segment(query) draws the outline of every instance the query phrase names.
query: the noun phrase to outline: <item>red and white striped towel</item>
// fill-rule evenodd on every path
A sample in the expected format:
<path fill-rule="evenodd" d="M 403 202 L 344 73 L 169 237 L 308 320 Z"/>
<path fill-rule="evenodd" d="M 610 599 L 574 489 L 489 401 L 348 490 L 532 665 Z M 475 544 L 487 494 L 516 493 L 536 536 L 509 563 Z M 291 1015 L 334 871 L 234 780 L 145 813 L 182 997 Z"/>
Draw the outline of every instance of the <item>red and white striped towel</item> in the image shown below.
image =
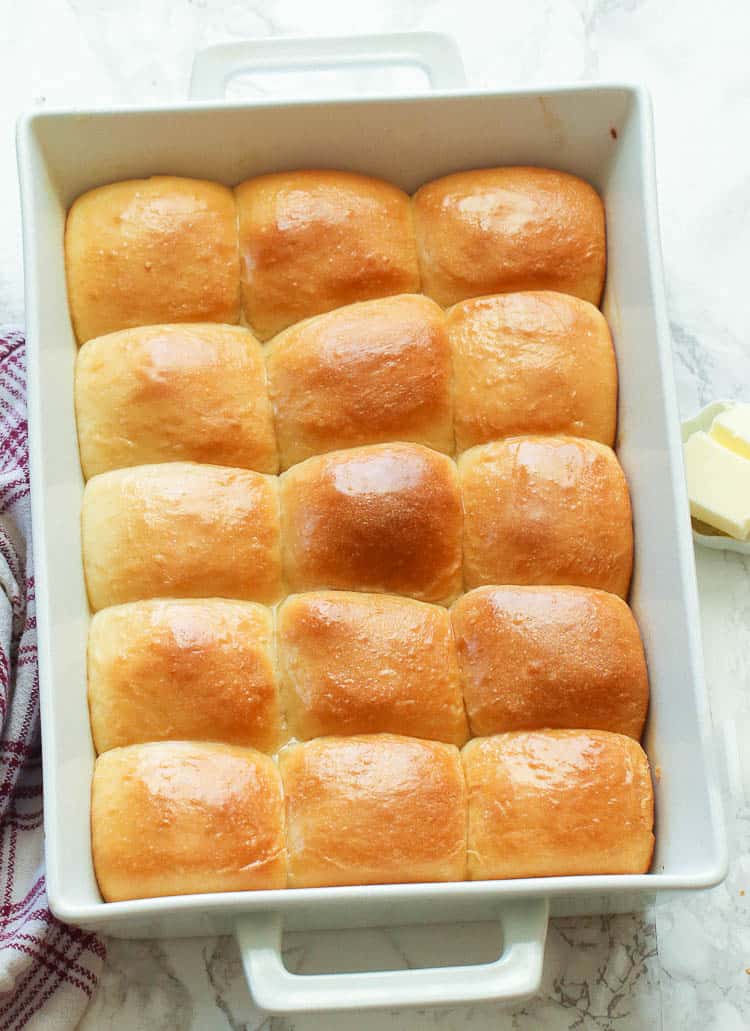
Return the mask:
<path fill-rule="evenodd" d="M 19 331 L 0 329 L 0 895 L 0 1029 L 53 1028 L 57 1031 L 75 1027 L 95 989 L 105 955 L 104 945 L 96 936 L 62 924 L 50 913 L 47 903 L 44 870 L 42 784 L 34 580 L 32 557 L 25 382 L 25 340 Z"/>

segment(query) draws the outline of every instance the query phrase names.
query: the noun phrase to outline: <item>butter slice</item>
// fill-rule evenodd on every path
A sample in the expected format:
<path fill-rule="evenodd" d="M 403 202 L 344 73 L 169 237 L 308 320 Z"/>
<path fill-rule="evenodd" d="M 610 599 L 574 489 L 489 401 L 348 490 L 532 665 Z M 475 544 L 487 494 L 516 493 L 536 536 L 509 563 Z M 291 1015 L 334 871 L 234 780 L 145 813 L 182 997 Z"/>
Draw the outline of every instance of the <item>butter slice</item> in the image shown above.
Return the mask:
<path fill-rule="evenodd" d="M 750 460 L 750 404 L 737 404 L 716 416 L 713 421 L 710 430 L 710 436 L 724 447 L 740 455 L 747 460 Z"/>
<path fill-rule="evenodd" d="M 691 512 L 693 516 L 737 539 L 744 540 L 750 533 L 750 461 L 723 446 L 705 432 L 697 432 L 690 437 L 685 446 L 686 473 Z"/>

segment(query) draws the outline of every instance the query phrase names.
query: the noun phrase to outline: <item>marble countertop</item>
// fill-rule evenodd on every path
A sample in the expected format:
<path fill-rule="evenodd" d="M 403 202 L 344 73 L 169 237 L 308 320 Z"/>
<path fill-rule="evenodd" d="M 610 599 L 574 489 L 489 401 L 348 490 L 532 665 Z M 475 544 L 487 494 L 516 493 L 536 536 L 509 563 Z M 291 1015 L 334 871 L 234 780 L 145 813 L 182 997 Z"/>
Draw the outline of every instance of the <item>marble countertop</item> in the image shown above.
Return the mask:
<path fill-rule="evenodd" d="M 445 31 L 458 40 L 471 86 L 484 87 L 584 79 L 641 81 L 651 89 L 655 109 L 658 181 L 665 267 L 680 407 L 684 417 L 715 397 L 749 397 L 750 307 L 746 282 L 750 244 L 750 149 L 746 133 L 750 108 L 750 4 L 716 0 L 710 6 L 691 0 L 532 0 L 515 4 L 473 0 L 396 0 L 357 4 L 326 0 L 41 0 L 21 5 L 4 0 L 0 34 L 4 39 L 0 97 L 0 173 L 4 199 L 0 214 L 0 314 L 4 321 L 24 321 L 20 231 L 13 137 L 14 120 L 23 109 L 75 104 L 148 103 L 185 98 L 193 53 L 208 43 L 280 34 L 318 35 L 411 30 Z M 691 1031 L 744 1031 L 750 1024 L 750 788 L 741 768 L 731 767 L 724 781 L 731 859 L 730 873 L 723 886 L 708 892 L 666 900 L 636 915 L 557 919 L 550 925 L 542 995 L 513 1013 L 488 1005 L 452 1009 L 266 1019 L 251 1005 L 234 941 L 226 938 L 149 942 L 111 940 L 99 989 L 81 1025 L 82 1029 L 267 1029 L 277 1031 L 420 1029 L 634 1031 L 657 1028 Z M 750 558 L 701 550 L 696 554 L 708 684 L 717 735 L 746 741 L 750 732 Z M 334 968 L 343 961 L 362 969 L 385 969 L 468 957 L 477 962 L 497 954 L 496 931 L 489 925 L 466 926 L 444 933 L 414 928 L 288 936 L 285 955 L 291 969 L 308 972 Z M 245 83 L 252 96 L 269 84 Z M 312 86 L 330 90 L 330 79 Z"/>

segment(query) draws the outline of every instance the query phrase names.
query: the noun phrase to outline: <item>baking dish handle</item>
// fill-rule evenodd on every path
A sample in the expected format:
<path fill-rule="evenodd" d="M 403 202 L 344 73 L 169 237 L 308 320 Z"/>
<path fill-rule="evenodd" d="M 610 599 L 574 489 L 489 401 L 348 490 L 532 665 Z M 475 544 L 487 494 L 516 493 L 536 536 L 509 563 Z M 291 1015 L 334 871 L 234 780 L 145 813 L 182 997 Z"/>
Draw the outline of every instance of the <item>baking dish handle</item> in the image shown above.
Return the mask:
<path fill-rule="evenodd" d="M 465 966 L 332 974 L 299 975 L 289 972 L 284 964 L 281 949 L 283 922 L 279 914 L 246 915 L 237 921 L 236 934 L 250 991 L 258 1008 L 273 1014 L 467 1004 L 485 1001 L 516 1003 L 536 994 L 540 986 L 549 907 L 548 899 L 528 899 L 505 903 L 498 915 L 503 931 L 503 952 L 495 962 Z"/>
<path fill-rule="evenodd" d="M 199 51 L 194 58 L 189 97 L 196 100 L 223 99 L 229 80 L 243 73 L 276 70 L 317 70 L 356 66 L 378 67 L 400 65 L 418 66 L 426 73 L 432 89 L 457 89 L 467 85 L 460 53 L 455 43 L 449 36 L 429 31 L 344 37 L 312 38 L 275 37 L 212 46 Z"/>

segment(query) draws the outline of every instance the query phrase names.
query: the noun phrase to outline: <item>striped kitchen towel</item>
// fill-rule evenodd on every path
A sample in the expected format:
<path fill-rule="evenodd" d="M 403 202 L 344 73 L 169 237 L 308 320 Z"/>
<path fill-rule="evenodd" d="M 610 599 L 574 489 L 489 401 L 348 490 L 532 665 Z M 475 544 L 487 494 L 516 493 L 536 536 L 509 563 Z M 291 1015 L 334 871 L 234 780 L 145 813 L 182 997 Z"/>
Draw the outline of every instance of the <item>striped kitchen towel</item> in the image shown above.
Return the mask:
<path fill-rule="evenodd" d="M 47 902 L 44 869 L 42 783 L 34 581 L 30 529 L 30 504 L 25 387 L 25 342 L 21 332 L 0 328 L 0 894 L 0 1029 L 53 1028 L 57 1031 L 76 1027 L 94 991 L 105 955 L 104 945 L 96 936 L 62 924 L 51 914 Z"/>

